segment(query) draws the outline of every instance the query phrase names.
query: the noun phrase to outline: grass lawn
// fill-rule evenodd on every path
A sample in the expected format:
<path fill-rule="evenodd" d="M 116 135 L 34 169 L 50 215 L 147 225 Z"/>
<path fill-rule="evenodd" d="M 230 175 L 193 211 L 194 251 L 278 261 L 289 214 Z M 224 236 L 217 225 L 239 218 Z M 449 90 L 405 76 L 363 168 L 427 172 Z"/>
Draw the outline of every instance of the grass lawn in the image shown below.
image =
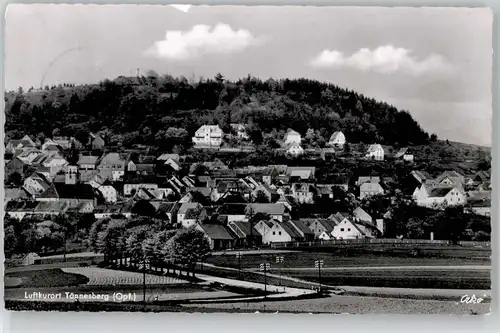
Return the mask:
<path fill-rule="evenodd" d="M 331 267 L 374 266 L 410 266 L 433 265 L 437 266 L 468 265 L 490 265 L 491 261 L 489 257 L 491 253 L 486 256 L 483 251 L 478 259 L 474 253 L 462 253 L 469 256 L 469 258 L 476 257 L 475 259 L 465 259 L 461 257 L 450 258 L 434 257 L 417 257 L 397 255 L 388 253 L 358 253 L 352 250 L 346 249 L 332 252 L 293 252 L 277 254 L 245 254 L 242 251 L 241 262 L 241 268 L 255 269 L 259 267 L 260 263 L 265 262 L 269 262 L 272 267 L 290 268 L 309 267 L 314 267 L 315 260 L 323 260 L 325 266 Z M 238 268 L 239 264 L 236 253 L 223 255 L 211 256 L 205 262 L 220 266 Z M 276 265 L 276 256 L 284 257 L 284 262 Z"/>
<path fill-rule="evenodd" d="M 443 289 L 491 289 L 491 279 L 489 270 L 474 271 L 470 270 L 451 271 L 431 270 L 408 270 L 342 271 L 322 271 L 320 280 L 316 270 L 308 271 L 296 271 L 287 272 L 286 274 L 294 277 L 306 280 L 319 282 L 330 285 L 335 285 L 377 287 L 418 288 Z"/>
<path fill-rule="evenodd" d="M 60 269 L 47 269 L 45 270 L 40 270 L 22 271 L 7 273 L 5 277 L 6 282 L 5 285 L 6 288 L 10 287 L 25 288 L 61 287 L 62 286 L 77 286 L 81 284 L 86 284 L 89 280 L 88 278 L 80 274 L 68 273 L 64 272 Z M 10 281 L 16 282 L 15 284 Z"/>

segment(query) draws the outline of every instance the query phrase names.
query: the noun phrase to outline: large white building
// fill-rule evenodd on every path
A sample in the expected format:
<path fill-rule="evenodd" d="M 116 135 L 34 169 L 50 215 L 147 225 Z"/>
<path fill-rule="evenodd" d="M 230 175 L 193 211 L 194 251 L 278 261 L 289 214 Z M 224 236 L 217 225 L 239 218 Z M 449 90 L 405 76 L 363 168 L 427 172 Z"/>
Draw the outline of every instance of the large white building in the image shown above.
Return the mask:
<path fill-rule="evenodd" d="M 424 184 L 416 188 L 413 194 L 413 198 L 417 204 L 417 205 L 425 207 L 442 207 L 458 205 L 462 205 L 466 204 L 467 200 L 466 196 L 462 189 L 458 186 L 431 186 Z"/>
<path fill-rule="evenodd" d="M 295 143 L 299 145 L 301 144 L 301 135 L 297 132 L 292 129 L 289 129 L 285 137 L 285 144 L 289 145 L 287 144 Z"/>
<path fill-rule="evenodd" d="M 218 125 L 203 125 L 196 131 L 195 135 L 192 139 L 194 145 L 198 147 L 209 148 L 219 148 L 222 143 L 223 132 Z"/>
<path fill-rule="evenodd" d="M 338 146 L 342 147 L 346 142 L 346 138 L 344 134 L 340 131 L 337 131 L 333 133 L 328 142 L 327 145 L 332 146 Z"/>
<path fill-rule="evenodd" d="M 374 144 L 370 145 L 368 150 L 366 154 L 366 157 L 369 158 L 376 160 L 384 160 L 384 157 L 385 153 L 383 147 L 379 144 Z"/>

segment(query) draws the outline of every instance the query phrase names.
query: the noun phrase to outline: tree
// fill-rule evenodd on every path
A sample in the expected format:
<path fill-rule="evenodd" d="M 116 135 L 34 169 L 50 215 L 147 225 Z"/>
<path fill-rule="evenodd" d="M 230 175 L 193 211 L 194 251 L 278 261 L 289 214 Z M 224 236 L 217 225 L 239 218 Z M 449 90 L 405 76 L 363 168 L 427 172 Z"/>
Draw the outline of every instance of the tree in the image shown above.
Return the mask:
<path fill-rule="evenodd" d="M 7 179 L 7 183 L 16 186 L 21 186 L 22 184 L 22 175 L 16 172 L 12 172 L 14 173 L 10 173 Z"/>
<path fill-rule="evenodd" d="M 18 239 L 15 233 L 15 229 L 13 225 L 8 225 L 4 230 L 4 249 L 6 256 L 7 257 L 11 256 L 15 252 L 17 245 Z"/>
<path fill-rule="evenodd" d="M 257 203 L 268 203 L 270 202 L 268 197 L 262 190 L 258 190 L 256 193 L 254 202 L 255 201 Z"/>
<path fill-rule="evenodd" d="M 438 138 L 436 134 L 434 132 L 430 137 L 430 141 L 432 142 L 436 142 Z"/>
<path fill-rule="evenodd" d="M 134 214 L 141 216 L 152 217 L 156 215 L 156 210 L 155 208 L 149 201 L 141 199 L 136 202 L 132 208 L 131 212 Z"/>
<path fill-rule="evenodd" d="M 190 267 L 194 275 L 194 265 L 198 262 L 202 261 L 209 256 L 211 252 L 210 248 L 210 244 L 207 238 L 203 232 L 194 228 L 180 229 L 176 235 L 169 240 L 168 245 L 171 250 L 171 255 L 174 261 L 186 267 Z"/>

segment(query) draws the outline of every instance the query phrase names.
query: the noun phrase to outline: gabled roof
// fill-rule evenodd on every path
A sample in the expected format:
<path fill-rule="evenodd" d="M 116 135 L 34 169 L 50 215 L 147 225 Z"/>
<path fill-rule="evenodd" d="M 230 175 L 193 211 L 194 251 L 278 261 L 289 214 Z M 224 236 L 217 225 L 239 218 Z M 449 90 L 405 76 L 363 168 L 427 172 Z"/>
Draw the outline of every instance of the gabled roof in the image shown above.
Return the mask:
<path fill-rule="evenodd" d="M 276 221 L 275 223 L 279 224 L 292 238 L 302 238 L 302 236 L 295 228 L 291 223 L 290 221 L 284 222 L 279 223 L 281 222 Z"/>
<path fill-rule="evenodd" d="M 59 194 L 60 198 L 64 199 L 67 198 L 90 199 L 94 199 L 95 195 L 94 190 L 92 186 L 88 184 L 77 184 L 73 185 L 61 184 L 55 184 L 56 189 Z"/>
<path fill-rule="evenodd" d="M 312 235 L 313 233 L 310 229 L 303 221 L 299 220 L 292 220 L 288 222 L 297 229 L 302 233 L 306 235 Z"/>
<path fill-rule="evenodd" d="M 360 176 L 357 181 L 356 184 L 359 186 L 363 184 L 368 182 L 371 183 L 380 183 L 380 181 L 381 181 L 379 176 Z"/>
<path fill-rule="evenodd" d="M 288 129 L 287 131 L 287 135 L 299 135 L 301 134 L 296 131 L 292 129 Z"/>
<path fill-rule="evenodd" d="M 183 203 L 180 207 L 178 211 L 178 214 L 186 214 L 189 209 L 193 208 L 197 208 L 197 207 L 201 208 L 202 206 L 201 204 L 197 203 Z"/>
<path fill-rule="evenodd" d="M 426 180 L 431 179 L 431 177 L 428 173 L 424 171 L 415 170 L 411 172 L 411 175 L 421 183 L 425 182 Z"/>
<path fill-rule="evenodd" d="M 228 224 L 228 226 L 236 235 L 237 236 L 241 238 L 245 238 L 251 236 L 261 236 L 259 232 L 254 228 L 256 227 L 252 227 L 252 231 L 251 233 L 250 223 L 241 221 L 233 221 Z"/>
<path fill-rule="evenodd" d="M 367 183 L 363 183 L 360 187 L 360 191 L 363 192 L 372 192 L 376 191 L 378 192 L 382 192 L 384 191 L 382 187 L 379 183 L 375 183 L 365 182 Z"/>
<path fill-rule="evenodd" d="M 219 214 L 228 215 L 244 215 L 246 214 L 246 210 L 247 204 L 241 203 L 232 203 L 230 204 L 225 204 L 219 207 L 218 212 Z"/>
<path fill-rule="evenodd" d="M 437 187 L 439 188 L 434 188 L 430 190 L 429 195 L 429 197 L 444 197 L 454 188 L 450 187 Z"/>
<path fill-rule="evenodd" d="M 227 240 L 232 240 L 236 239 L 234 237 L 228 229 L 222 225 L 216 224 L 200 224 L 199 226 L 203 231 L 206 235 L 212 239 Z"/>
<path fill-rule="evenodd" d="M 401 148 L 394 156 L 395 158 L 399 158 L 406 154 L 408 150 L 408 148 Z"/>
<path fill-rule="evenodd" d="M 158 158 L 158 160 L 163 161 L 167 161 L 165 160 L 171 159 L 175 161 L 179 161 L 179 157 L 180 158 L 178 154 L 165 154 L 167 153 L 160 155 Z"/>
<path fill-rule="evenodd" d="M 337 131 L 333 133 L 330 138 L 330 141 L 332 141 L 336 140 L 337 137 L 342 134 L 342 135 L 344 134 L 340 131 Z"/>
<path fill-rule="evenodd" d="M 354 217 L 363 221 L 371 221 L 373 220 L 371 216 L 364 210 L 360 207 L 357 207 L 353 212 Z"/>
<path fill-rule="evenodd" d="M 273 215 L 280 215 L 284 214 L 285 210 L 285 206 L 283 204 L 279 203 L 251 203 L 253 204 L 248 204 L 247 209 L 252 209 L 254 214 L 259 213 L 261 213 Z"/>
<path fill-rule="evenodd" d="M 383 150 L 382 146 L 379 144 L 371 144 L 368 149 L 368 153 L 371 153 L 377 151 L 378 149 L 382 149 Z"/>
<path fill-rule="evenodd" d="M 91 164 L 95 165 L 97 163 L 98 157 L 96 156 L 90 156 L 80 155 L 79 157 L 78 164 Z"/>

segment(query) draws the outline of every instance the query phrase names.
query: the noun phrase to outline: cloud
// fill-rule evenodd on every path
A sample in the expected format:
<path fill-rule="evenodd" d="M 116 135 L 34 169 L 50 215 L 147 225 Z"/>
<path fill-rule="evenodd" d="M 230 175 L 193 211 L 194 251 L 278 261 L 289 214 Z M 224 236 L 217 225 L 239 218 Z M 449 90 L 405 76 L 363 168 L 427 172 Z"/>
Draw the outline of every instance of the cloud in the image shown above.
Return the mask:
<path fill-rule="evenodd" d="M 193 5 L 185 4 L 172 4 L 170 6 L 183 12 L 187 13 L 192 6 Z"/>
<path fill-rule="evenodd" d="M 167 31 L 164 40 L 155 42 L 153 46 L 145 52 L 145 55 L 165 59 L 181 60 L 199 57 L 208 54 L 223 54 L 239 52 L 251 46 L 257 45 L 264 41 L 264 37 L 254 37 L 250 31 L 242 29 L 234 30 L 227 24 L 219 23 L 212 28 L 206 25 L 197 25 L 188 31 Z"/>
<path fill-rule="evenodd" d="M 421 60 L 418 59 L 412 55 L 412 51 L 404 48 L 397 48 L 391 45 L 377 47 L 374 51 L 367 48 L 362 48 L 346 58 L 343 53 L 335 50 L 331 51 L 327 49 L 322 51 L 321 53 L 311 60 L 310 65 L 317 68 L 350 68 L 362 71 L 370 71 L 387 74 L 399 72 L 419 76 L 430 73 L 443 72 L 449 72 L 451 69 L 451 65 L 442 55 L 432 54 Z"/>

